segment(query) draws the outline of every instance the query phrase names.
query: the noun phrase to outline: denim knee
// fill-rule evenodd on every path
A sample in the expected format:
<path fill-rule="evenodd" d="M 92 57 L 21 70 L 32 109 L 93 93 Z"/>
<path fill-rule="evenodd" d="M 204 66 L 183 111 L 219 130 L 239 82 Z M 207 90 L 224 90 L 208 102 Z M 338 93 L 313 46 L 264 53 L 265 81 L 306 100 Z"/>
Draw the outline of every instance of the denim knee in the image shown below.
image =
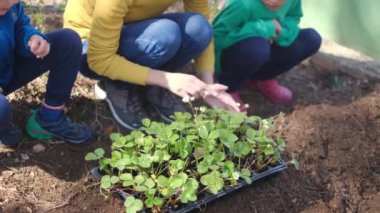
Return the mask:
<path fill-rule="evenodd" d="M 182 41 L 180 28 L 177 23 L 171 20 L 163 18 L 156 21 L 151 24 L 144 33 L 140 35 L 136 38 L 127 34 L 128 32 L 128 25 L 125 30 L 122 31 L 120 44 L 118 53 L 122 56 L 126 58 L 142 65 L 147 66 L 154 68 L 158 68 L 175 56 L 179 49 Z"/>
<path fill-rule="evenodd" d="M 191 13 L 191 14 L 188 19 L 185 28 L 185 33 L 184 38 L 182 44 L 182 51 L 187 52 L 200 52 L 204 50 L 209 44 L 210 43 L 213 36 L 212 30 L 211 26 L 207 20 L 203 15 L 196 13 Z"/>
<path fill-rule="evenodd" d="M 10 104 L 6 98 L 1 93 L 0 96 L 0 132 L 1 132 L 7 129 L 11 120 L 11 109 Z"/>

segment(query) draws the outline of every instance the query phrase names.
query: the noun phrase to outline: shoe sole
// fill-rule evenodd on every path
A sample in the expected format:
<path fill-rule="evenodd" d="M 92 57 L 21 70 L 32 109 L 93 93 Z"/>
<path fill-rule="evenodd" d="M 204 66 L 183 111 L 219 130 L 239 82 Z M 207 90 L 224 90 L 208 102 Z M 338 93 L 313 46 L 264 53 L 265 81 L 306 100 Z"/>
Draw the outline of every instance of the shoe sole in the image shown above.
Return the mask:
<path fill-rule="evenodd" d="M 107 94 L 106 91 L 101 88 L 98 84 L 99 83 L 95 84 L 93 88 L 94 96 L 95 100 L 105 100 L 107 98 Z"/>
<path fill-rule="evenodd" d="M 84 141 L 69 141 L 55 134 L 49 133 L 48 133 L 45 131 L 36 131 L 32 129 L 26 129 L 27 134 L 31 137 L 36 139 L 41 140 L 50 141 L 54 139 L 57 140 L 61 140 L 67 143 L 68 144 L 79 146 L 83 146 L 91 144 L 95 138 L 94 137 L 88 140 Z"/>
<path fill-rule="evenodd" d="M 123 121 L 118 115 L 116 112 L 116 111 L 113 106 L 112 101 L 107 97 L 103 100 L 105 100 L 109 107 L 113 116 L 117 123 L 126 128 L 130 130 L 136 130 L 138 129 L 129 125 L 124 122 Z"/>

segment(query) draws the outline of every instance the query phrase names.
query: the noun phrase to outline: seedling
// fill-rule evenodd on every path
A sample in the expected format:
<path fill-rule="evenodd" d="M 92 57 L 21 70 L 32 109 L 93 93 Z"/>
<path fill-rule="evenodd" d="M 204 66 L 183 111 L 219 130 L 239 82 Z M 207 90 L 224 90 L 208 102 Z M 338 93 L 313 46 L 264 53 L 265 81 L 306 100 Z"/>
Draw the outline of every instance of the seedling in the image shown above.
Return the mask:
<path fill-rule="evenodd" d="M 270 136 L 269 131 L 274 128 L 273 121 L 269 119 L 263 119 L 257 116 L 248 116 L 242 113 L 235 113 L 217 109 L 209 109 L 202 107 L 193 109 L 193 115 L 189 113 L 176 113 L 172 116 L 173 122 L 169 124 L 162 123 L 144 119 L 142 128 L 132 132 L 128 135 L 123 135 L 116 133 L 109 135 L 112 141 L 111 154 L 107 156 L 102 148 L 86 154 L 86 160 L 97 160 L 101 171 L 104 175 L 101 179 L 101 189 L 109 193 L 116 190 L 122 190 L 129 194 L 125 202 L 125 206 L 128 213 L 136 212 L 144 208 L 149 208 L 153 211 L 162 211 L 169 208 L 176 209 L 189 202 L 195 201 L 208 193 L 217 194 L 227 187 L 233 186 L 244 180 L 250 185 L 252 172 L 259 172 L 268 167 L 278 164 L 280 160 L 280 155 L 285 145 L 284 140 Z"/>

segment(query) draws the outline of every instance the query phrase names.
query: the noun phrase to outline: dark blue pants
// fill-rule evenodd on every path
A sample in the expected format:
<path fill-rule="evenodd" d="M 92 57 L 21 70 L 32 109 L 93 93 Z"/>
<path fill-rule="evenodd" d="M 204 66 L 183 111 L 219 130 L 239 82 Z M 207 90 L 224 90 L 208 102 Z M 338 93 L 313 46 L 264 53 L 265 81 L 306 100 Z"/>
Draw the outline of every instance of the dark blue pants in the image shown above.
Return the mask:
<path fill-rule="evenodd" d="M 251 37 L 236 43 L 222 52 L 221 59 L 221 68 L 222 70 L 218 77 L 219 82 L 229 87 L 229 92 L 233 92 L 237 91 L 243 87 L 245 81 L 249 79 L 258 80 L 270 80 L 288 71 L 295 66 L 318 51 L 321 44 L 321 36 L 313 29 L 302 29 L 293 44 L 288 47 L 281 47 L 275 44 L 270 44 L 268 40 L 261 37 Z"/>
<path fill-rule="evenodd" d="M 196 13 L 168 13 L 155 18 L 124 25 L 121 31 L 120 42 L 118 54 L 135 63 L 152 68 L 168 71 L 172 71 L 184 65 L 200 54 L 209 44 L 212 38 L 212 29 L 205 17 Z M 87 41 L 83 46 L 83 56 L 80 68 L 80 72 L 87 77 L 95 79 L 102 79 L 103 77 L 98 75 L 90 69 L 87 63 Z"/>
<path fill-rule="evenodd" d="M 16 56 L 14 66 L 13 76 L 10 82 L 3 87 L 4 91 L 4 96 L 25 85 L 50 69 L 46 90 L 45 101 L 48 105 L 55 106 L 61 106 L 69 99 L 74 82 L 76 79 L 81 58 L 82 46 L 80 38 L 74 31 L 67 29 L 62 29 L 47 34 L 46 36 L 49 38 L 51 47 L 50 52 L 44 59 L 31 58 L 27 58 Z M 2 113 L 6 113 L 5 108 L 6 103 L 4 100 L 0 101 L 0 118 L 4 117 L 7 118 L 7 116 L 1 116 Z M 5 121 L 0 120 L 0 123 L 5 123 Z"/>

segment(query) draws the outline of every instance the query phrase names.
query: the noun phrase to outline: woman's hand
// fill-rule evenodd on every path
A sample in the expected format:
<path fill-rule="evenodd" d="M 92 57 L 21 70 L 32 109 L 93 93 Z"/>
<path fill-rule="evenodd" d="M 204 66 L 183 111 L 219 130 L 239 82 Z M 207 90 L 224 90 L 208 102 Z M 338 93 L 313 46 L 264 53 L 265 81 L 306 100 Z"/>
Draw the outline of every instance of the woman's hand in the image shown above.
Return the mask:
<path fill-rule="evenodd" d="M 211 106 L 225 109 L 238 112 L 240 111 L 238 105 L 226 91 L 228 88 L 227 86 L 219 84 L 208 84 L 193 75 L 180 73 L 173 73 L 161 71 L 152 69 L 150 72 L 146 83 L 149 85 L 159 86 L 167 89 L 173 93 L 181 97 L 189 97 L 202 98 L 205 102 Z"/>
<path fill-rule="evenodd" d="M 217 91 L 218 91 L 218 95 L 217 96 L 207 95 L 203 97 L 204 101 L 209 105 L 212 107 L 226 109 L 231 111 L 240 112 L 239 104 L 235 102 L 231 96 L 226 92 L 227 88 L 226 86 L 219 84 L 210 85 L 211 87 Z"/>
<path fill-rule="evenodd" d="M 149 73 L 146 84 L 153 85 L 162 87 L 167 89 L 173 93 L 181 97 L 193 97 L 197 98 L 202 97 L 208 94 L 215 96 L 217 96 L 217 92 L 214 90 L 207 84 L 198 78 L 192 75 L 188 74 L 178 73 L 174 73 L 166 72 L 158 70 L 154 70 L 152 69 Z"/>
<path fill-rule="evenodd" d="M 29 39 L 28 46 L 30 47 L 30 51 L 38 58 L 42 58 L 41 59 L 49 54 L 50 50 L 50 44 L 42 37 L 38 35 L 34 35 Z"/>

